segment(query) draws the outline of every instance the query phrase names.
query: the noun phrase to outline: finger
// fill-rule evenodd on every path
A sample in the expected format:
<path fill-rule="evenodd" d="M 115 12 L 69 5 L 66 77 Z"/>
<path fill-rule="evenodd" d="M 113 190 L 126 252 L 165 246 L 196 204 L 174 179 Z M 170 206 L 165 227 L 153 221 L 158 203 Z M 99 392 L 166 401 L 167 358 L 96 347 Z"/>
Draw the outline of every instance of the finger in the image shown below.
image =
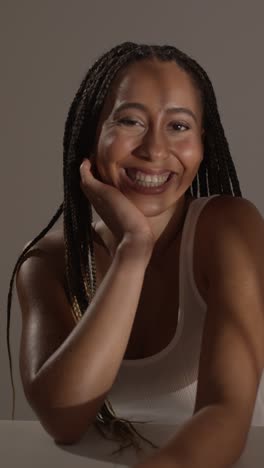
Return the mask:
<path fill-rule="evenodd" d="M 84 160 L 80 166 L 79 170 L 80 172 L 81 179 L 84 185 L 89 176 L 91 175 L 91 171 L 90 170 L 91 164 L 89 160 Z"/>
<path fill-rule="evenodd" d="M 85 171 L 89 170 L 89 172 L 91 167 L 91 163 L 88 159 L 84 159 L 81 164 L 80 167 L 80 171 Z"/>

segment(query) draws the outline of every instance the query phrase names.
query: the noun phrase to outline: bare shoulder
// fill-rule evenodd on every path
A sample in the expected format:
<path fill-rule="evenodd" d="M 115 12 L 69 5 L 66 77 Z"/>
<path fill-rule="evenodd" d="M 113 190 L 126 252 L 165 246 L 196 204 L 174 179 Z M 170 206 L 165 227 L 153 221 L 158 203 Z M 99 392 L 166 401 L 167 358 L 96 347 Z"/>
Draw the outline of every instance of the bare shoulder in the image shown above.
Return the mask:
<path fill-rule="evenodd" d="M 208 279 L 209 272 L 211 275 L 220 258 L 226 257 L 230 250 L 238 252 L 244 245 L 253 246 L 257 253 L 264 259 L 264 245 L 263 241 L 264 235 L 264 220 L 262 215 L 253 202 L 243 197 L 235 197 L 228 195 L 224 195 L 214 198 L 206 205 L 203 216 L 204 216 L 202 225 L 203 237 L 203 247 L 205 263 L 205 275 Z"/>
<path fill-rule="evenodd" d="M 21 264 L 23 264 L 29 258 L 36 257 L 44 259 L 49 265 L 49 266 L 56 275 L 62 285 L 66 290 L 66 274 L 65 251 L 64 235 L 63 226 L 61 226 L 56 229 L 50 231 L 33 245 L 25 255 L 25 258 Z M 97 283 L 99 286 L 110 264 L 110 258 L 107 254 L 107 250 L 101 238 L 101 235 L 97 228 L 95 229 L 96 222 L 92 222 L 92 232 L 94 247 L 96 267 Z M 25 244 L 24 249 L 32 242 L 30 241 Z"/>
<path fill-rule="evenodd" d="M 239 227 L 244 226 L 250 233 L 255 226 L 261 228 L 264 224 L 264 220 L 260 212 L 253 202 L 243 197 L 236 197 L 229 195 L 223 195 L 213 198 L 206 206 L 206 212 L 205 221 L 208 234 L 214 237 L 223 235 L 228 229 L 230 225 L 234 226 L 235 225 Z M 218 230 L 215 229 L 215 223 L 217 223 Z M 250 221 L 255 224 L 250 225 Z"/>
<path fill-rule="evenodd" d="M 19 267 L 24 263 L 30 258 L 35 258 L 42 259 L 49 264 L 55 274 L 57 274 L 60 279 L 62 279 L 65 271 L 64 264 L 64 243 L 63 228 L 58 228 L 55 230 L 50 231 L 40 239 L 29 249 Z M 31 240 L 25 244 L 24 249 L 33 241 Z"/>

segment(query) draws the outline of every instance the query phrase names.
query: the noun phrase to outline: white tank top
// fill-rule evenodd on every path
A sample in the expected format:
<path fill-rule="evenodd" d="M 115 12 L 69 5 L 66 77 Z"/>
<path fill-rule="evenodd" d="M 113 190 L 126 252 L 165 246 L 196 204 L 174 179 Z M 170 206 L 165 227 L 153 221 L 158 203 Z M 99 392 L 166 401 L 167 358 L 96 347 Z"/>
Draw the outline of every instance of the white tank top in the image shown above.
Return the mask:
<path fill-rule="evenodd" d="M 115 380 L 107 397 L 110 401 L 118 417 L 127 418 L 133 422 L 141 421 L 165 424 L 179 424 L 185 420 L 191 418 L 194 410 L 197 385 L 199 361 L 203 329 L 207 306 L 200 294 L 195 283 L 193 272 L 193 250 L 195 230 L 198 218 L 203 208 L 217 194 L 207 197 L 201 197 L 193 201 L 190 205 L 185 220 L 180 247 L 179 268 L 179 304 L 177 329 L 172 340 L 163 350 L 156 354 L 146 358 L 134 360 L 123 360 Z M 264 426 L 264 372 L 263 372 L 251 425 L 257 425 Z"/>

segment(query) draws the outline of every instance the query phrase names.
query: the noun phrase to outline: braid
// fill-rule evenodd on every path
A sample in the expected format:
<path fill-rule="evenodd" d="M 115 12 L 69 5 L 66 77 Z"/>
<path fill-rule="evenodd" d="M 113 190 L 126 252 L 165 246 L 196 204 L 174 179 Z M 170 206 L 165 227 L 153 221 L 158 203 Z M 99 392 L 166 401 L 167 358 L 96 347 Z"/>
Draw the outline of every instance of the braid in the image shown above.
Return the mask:
<path fill-rule="evenodd" d="M 67 287 L 66 293 L 72 308 L 72 312 L 76 323 L 80 320 L 96 293 L 96 268 L 92 235 L 93 208 L 80 189 L 80 178 L 79 169 L 83 158 L 90 154 L 93 147 L 100 114 L 115 76 L 129 64 L 143 59 L 156 58 L 162 61 L 174 61 L 188 73 L 201 94 L 203 105 L 203 125 L 205 130 L 204 147 L 204 156 L 196 176 L 187 192 L 197 197 L 209 196 L 213 194 L 230 194 L 236 197 L 242 196 L 236 171 L 221 122 L 215 95 L 211 82 L 207 74 L 197 62 L 175 47 L 167 45 L 141 45 L 130 42 L 124 42 L 101 55 L 87 72 L 71 105 L 66 120 L 63 141 L 63 165 L 64 201 L 48 225 L 23 251 L 16 264 L 12 275 L 8 297 L 8 314 L 7 337 L 13 394 L 13 403 L 12 420 L 14 416 L 14 390 L 9 340 L 10 315 L 13 283 L 16 271 L 26 256 L 27 251 L 41 238 L 47 233 L 63 213 L 64 240 Z M 158 447 L 137 432 L 130 420 L 118 418 L 109 400 L 106 399 L 96 417 L 94 425 L 103 437 L 122 442 L 118 452 L 131 445 L 138 450 L 142 450 L 135 435 L 147 442 L 153 447 Z"/>

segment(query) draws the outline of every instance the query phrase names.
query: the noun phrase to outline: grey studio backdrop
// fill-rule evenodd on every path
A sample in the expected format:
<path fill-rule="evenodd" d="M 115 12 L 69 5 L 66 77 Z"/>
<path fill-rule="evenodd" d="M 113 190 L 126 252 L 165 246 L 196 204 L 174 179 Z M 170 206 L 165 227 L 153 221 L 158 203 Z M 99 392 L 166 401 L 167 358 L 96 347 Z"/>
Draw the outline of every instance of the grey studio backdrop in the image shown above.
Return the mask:
<path fill-rule="evenodd" d="M 223 1 L 132 1 L 53 1 L 24 0 L 23 2 L 1 2 L 1 98 L 1 198 L 1 255 L 0 270 L 1 280 L 0 367 L 1 376 L 0 419 L 11 419 L 12 388 L 10 379 L 6 339 L 7 307 L 7 295 L 12 271 L 23 246 L 37 235 L 48 223 L 63 200 L 63 183 L 62 166 L 63 152 L 62 141 L 67 112 L 84 75 L 98 55 L 120 42 L 128 41 L 175 45 L 193 57 L 204 67 L 213 83 L 222 120 L 240 182 L 243 196 L 252 201 L 263 215 L 264 211 L 263 190 L 264 157 L 263 144 L 263 91 L 264 75 L 263 54 L 264 32 L 263 26 L 264 6 L 262 1 L 227 0 Z M 16 396 L 15 419 L 26 420 L 37 419 L 24 396 L 19 373 L 19 350 L 21 331 L 21 314 L 14 284 L 10 335 Z M 53 228 L 57 229 L 62 221 L 62 216 Z M 99 218 L 94 211 L 95 220 Z"/>

